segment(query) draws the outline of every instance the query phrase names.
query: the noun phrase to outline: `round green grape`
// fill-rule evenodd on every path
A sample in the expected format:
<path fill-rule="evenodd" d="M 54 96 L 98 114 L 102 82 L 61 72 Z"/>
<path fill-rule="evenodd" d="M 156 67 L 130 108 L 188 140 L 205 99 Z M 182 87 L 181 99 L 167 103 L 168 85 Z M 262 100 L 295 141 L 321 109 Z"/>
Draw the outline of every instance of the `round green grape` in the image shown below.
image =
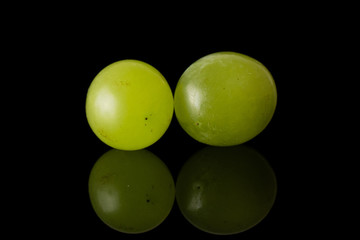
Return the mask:
<path fill-rule="evenodd" d="M 239 233 L 247 230 L 253 227 L 265 218 L 272 207 L 275 200 L 277 189 L 276 177 L 272 169 L 264 158 L 254 150 L 242 145 L 232 147 L 208 147 L 196 153 L 185 163 L 180 172 L 176 184 L 176 198 L 179 208 L 186 219 L 192 224 L 199 229 L 209 233 L 221 235 L 227 235 Z"/>
<path fill-rule="evenodd" d="M 269 123 L 274 113 L 277 101 L 277 93 L 274 81 L 270 73 L 265 66 L 256 60 L 250 57 L 239 53 L 231 52 L 218 52 L 206 56 L 198 60 L 185 70 L 177 85 L 174 96 L 175 114 L 182 128 L 193 138 L 198 141 L 209 145 L 218 146 L 231 146 L 243 143 L 251 139 L 260 133 Z"/>
<path fill-rule="evenodd" d="M 118 231 L 126 233 L 142 233 L 150 230 L 161 224 L 171 211 L 175 198 L 175 188 L 172 176 L 165 164 L 156 156 L 147 150 L 127 151 L 112 149 L 99 158 L 91 171 L 89 179 L 89 194 L 92 205 L 96 213 L 101 220 L 110 227 Z"/>
<path fill-rule="evenodd" d="M 165 78 L 155 68 L 148 64 L 137 60 L 123 60 L 111 64 L 103 69 L 93 80 L 88 90 L 86 101 L 86 114 L 89 125 L 98 138 L 108 145 L 114 148 L 124 150 L 135 150 L 142 149 L 151 145 L 161 138 L 169 126 L 174 112 L 173 97 L 171 90 Z"/>

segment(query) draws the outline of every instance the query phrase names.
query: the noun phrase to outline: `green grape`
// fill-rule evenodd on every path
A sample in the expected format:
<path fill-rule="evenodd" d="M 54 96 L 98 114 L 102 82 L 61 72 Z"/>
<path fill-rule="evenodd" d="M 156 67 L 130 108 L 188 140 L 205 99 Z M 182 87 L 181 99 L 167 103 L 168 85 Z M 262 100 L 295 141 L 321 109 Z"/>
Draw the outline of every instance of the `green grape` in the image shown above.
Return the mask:
<path fill-rule="evenodd" d="M 110 227 L 118 231 L 126 233 L 140 233 L 148 231 L 156 227 L 163 222 L 170 212 L 175 199 L 175 188 L 172 176 L 165 164 L 156 156 L 147 150 L 127 151 L 112 149 L 99 158 L 91 171 L 89 179 L 89 194 L 92 205 L 96 213 L 101 220 Z"/>
<path fill-rule="evenodd" d="M 174 110 L 173 103 L 173 96 L 170 88 L 165 78 L 154 68 L 148 64 L 137 60 L 122 60 L 109 65 L 102 70 L 93 80 L 88 90 L 86 101 L 86 113 L 87 119 L 91 128 L 98 138 L 108 145 L 114 148 L 124 150 L 138 150 L 149 146 L 156 142 L 166 131 L 171 121 Z"/>
<path fill-rule="evenodd" d="M 258 61 L 248 56 L 233 52 L 218 52 L 206 56 L 193 63 L 182 75 L 177 85 L 174 96 L 175 112 L 177 118 L 182 128 L 192 137 L 196 140 L 203 143 L 215 146 L 231 146 L 243 143 L 251 139 L 260 133 L 269 123 L 274 113 L 277 100 L 277 93 L 274 81 L 269 71 Z"/>
<path fill-rule="evenodd" d="M 176 184 L 176 198 L 179 208 L 186 219 L 192 224 L 199 229 L 213 234 L 224 235 L 236 234 L 247 230 L 253 227 L 265 218 L 272 207 L 275 200 L 277 188 L 276 179 L 274 172 L 265 159 L 258 153 L 254 150 L 242 145 L 232 147 L 208 147 L 196 153 L 185 163 L 180 172 Z"/>

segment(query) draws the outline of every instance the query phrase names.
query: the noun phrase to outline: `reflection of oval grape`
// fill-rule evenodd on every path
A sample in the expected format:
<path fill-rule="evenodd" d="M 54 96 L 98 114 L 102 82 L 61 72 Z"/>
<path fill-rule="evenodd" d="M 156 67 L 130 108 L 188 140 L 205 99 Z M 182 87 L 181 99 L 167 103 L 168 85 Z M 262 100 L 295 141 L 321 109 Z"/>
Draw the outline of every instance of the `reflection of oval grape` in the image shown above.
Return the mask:
<path fill-rule="evenodd" d="M 204 57 L 192 64 L 182 75 L 176 87 L 174 99 L 176 117 L 184 130 L 192 137 L 198 141 L 211 145 L 218 146 L 231 146 L 240 144 L 251 139 L 261 132 L 269 123 L 275 110 L 277 99 L 276 87 L 273 78 L 267 69 L 259 62 L 252 58 L 242 54 L 231 52 L 218 52 Z"/>
<path fill-rule="evenodd" d="M 173 113 L 173 96 L 170 88 L 164 77 L 153 67 L 143 62 L 135 60 L 123 60 L 113 63 L 106 67 L 95 77 L 88 90 L 86 101 L 86 115 L 91 128 L 98 138 L 108 145 L 115 148 L 125 150 L 136 150 L 144 148 L 154 143 L 165 133 L 171 121 Z"/>
<path fill-rule="evenodd" d="M 265 159 L 255 151 L 245 146 L 241 145 L 234 147 L 224 148 L 208 147 L 198 152 L 194 155 L 185 163 L 178 176 L 176 187 L 176 199 L 179 207 L 185 218 L 196 227 L 204 231 L 215 234 L 225 235 L 239 233 L 251 228 L 264 219 L 270 210 L 275 200 L 277 188 L 275 174 Z"/>
<path fill-rule="evenodd" d="M 175 198 L 175 188 L 173 179 L 167 167 L 160 159 L 150 152 L 146 150 L 132 151 L 123 151 L 113 149 L 101 156 L 92 169 L 89 179 L 89 193 L 91 202 L 94 209 L 99 218 L 110 227 L 121 232 L 128 233 L 140 233 L 148 231 L 159 225 L 169 214 Z"/>

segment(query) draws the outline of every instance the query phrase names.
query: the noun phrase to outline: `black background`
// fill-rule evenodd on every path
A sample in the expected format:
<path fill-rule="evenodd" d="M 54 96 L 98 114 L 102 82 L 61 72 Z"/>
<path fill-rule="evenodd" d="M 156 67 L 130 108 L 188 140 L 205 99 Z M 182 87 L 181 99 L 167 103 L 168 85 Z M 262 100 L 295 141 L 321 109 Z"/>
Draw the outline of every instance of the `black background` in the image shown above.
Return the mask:
<path fill-rule="evenodd" d="M 9 58 L 11 79 L 27 77 L 29 81 L 13 81 L 25 99 L 8 110 L 15 115 L 20 113 L 21 117 L 10 121 L 17 126 L 18 131 L 11 131 L 9 142 L 11 146 L 7 150 L 11 156 L 10 179 L 22 179 L 9 189 L 10 201 L 18 207 L 9 221 L 14 228 L 13 233 L 19 233 L 18 229 L 38 235 L 55 236 L 101 237 L 107 239 L 137 239 L 185 237 L 200 237 L 206 239 L 258 239 L 262 237 L 282 237 L 306 236 L 311 232 L 321 232 L 322 224 L 328 217 L 323 197 L 332 181 L 324 174 L 331 163 L 325 156 L 321 144 L 328 125 L 319 116 L 328 111 L 322 96 L 315 101 L 320 89 L 324 92 L 323 62 L 326 58 L 324 46 L 328 33 L 322 22 L 305 22 L 303 13 L 289 12 L 273 21 L 274 16 L 269 13 L 257 21 L 233 12 L 221 16 L 211 14 L 189 19 L 186 11 L 172 17 L 160 15 L 155 22 L 151 13 L 141 20 L 135 21 L 140 14 L 101 21 L 95 15 L 89 19 L 79 19 L 75 22 L 52 21 L 50 25 L 44 24 L 46 17 L 23 23 L 21 30 L 13 30 L 19 34 L 9 48 L 19 50 Z M 130 235 L 117 232 L 104 225 L 92 209 L 88 195 L 87 182 L 92 166 L 100 156 L 110 149 L 93 134 L 86 120 L 85 109 L 86 92 L 92 80 L 101 69 L 116 61 L 124 59 L 135 59 L 147 62 L 159 70 L 167 80 L 173 92 L 181 75 L 189 65 L 201 57 L 217 51 L 232 51 L 246 54 L 262 62 L 273 75 L 278 91 L 278 104 L 272 120 L 264 131 L 246 144 L 254 148 L 265 157 L 273 168 L 278 182 L 278 194 L 272 210 L 262 222 L 246 232 L 229 236 L 218 236 L 205 233 L 195 228 L 186 221 L 175 204 L 168 218 L 156 229 L 140 235 Z M 147 148 L 163 160 L 169 168 L 175 180 L 184 162 L 193 154 L 206 146 L 190 138 L 180 127 L 174 114 L 170 127 L 159 141 Z M 69 20 L 58 14 L 64 20 Z"/>

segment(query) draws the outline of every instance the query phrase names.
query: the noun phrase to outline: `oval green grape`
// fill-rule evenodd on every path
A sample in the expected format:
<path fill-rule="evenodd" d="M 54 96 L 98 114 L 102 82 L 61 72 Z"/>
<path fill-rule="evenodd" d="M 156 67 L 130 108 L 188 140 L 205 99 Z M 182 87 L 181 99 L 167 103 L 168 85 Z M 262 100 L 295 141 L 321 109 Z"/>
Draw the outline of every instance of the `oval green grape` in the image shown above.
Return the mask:
<path fill-rule="evenodd" d="M 92 82 L 88 90 L 86 101 L 86 114 L 89 125 L 98 138 L 108 145 L 114 148 L 124 150 L 136 150 L 145 148 L 151 145 L 160 139 L 170 125 L 174 110 L 172 92 L 166 80 L 160 72 L 147 63 L 136 60 L 123 60 L 111 64 L 99 72 Z"/>
<path fill-rule="evenodd" d="M 126 233 L 142 233 L 152 230 L 163 222 L 170 212 L 174 202 L 175 196 L 175 188 L 172 176 L 165 164 L 156 156 L 147 150 L 127 151 L 112 149 L 100 157 L 93 167 L 90 174 L 89 181 L 89 194 L 92 206 L 99 218 L 108 226 L 118 231 Z"/>
<path fill-rule="evenodd" d="M 174 95 L 175 114 L 181 126 L 190 136 L 198 141 L 209 145 L 218 146 L 234 146 L 245 142 L 253 138 L 265 129 L 274 114 L 277 101 L 277 93 L 275 83 L 270 73 L 265 66 L 256 60 L 250 57 L 239 53 L 231 52 L 218 52 L 206 56 L 198 60 L 188 67 L 179 80 Z"/>
<path fill-rule="evenodd" d="M 198 229 L 210 233 L 220 235 L 228 235 L 243 232 L 255 226 L 265 218 L 273 206 L 276 197 L 277 187 L 275 174 L 265 158 L 254 150 L 243 145 L 232 147 L 208 147 L 196 153 L 185 163 L 180 172 L 176 184 L 176 201 L 182 213 L 187 220 Z"/>

